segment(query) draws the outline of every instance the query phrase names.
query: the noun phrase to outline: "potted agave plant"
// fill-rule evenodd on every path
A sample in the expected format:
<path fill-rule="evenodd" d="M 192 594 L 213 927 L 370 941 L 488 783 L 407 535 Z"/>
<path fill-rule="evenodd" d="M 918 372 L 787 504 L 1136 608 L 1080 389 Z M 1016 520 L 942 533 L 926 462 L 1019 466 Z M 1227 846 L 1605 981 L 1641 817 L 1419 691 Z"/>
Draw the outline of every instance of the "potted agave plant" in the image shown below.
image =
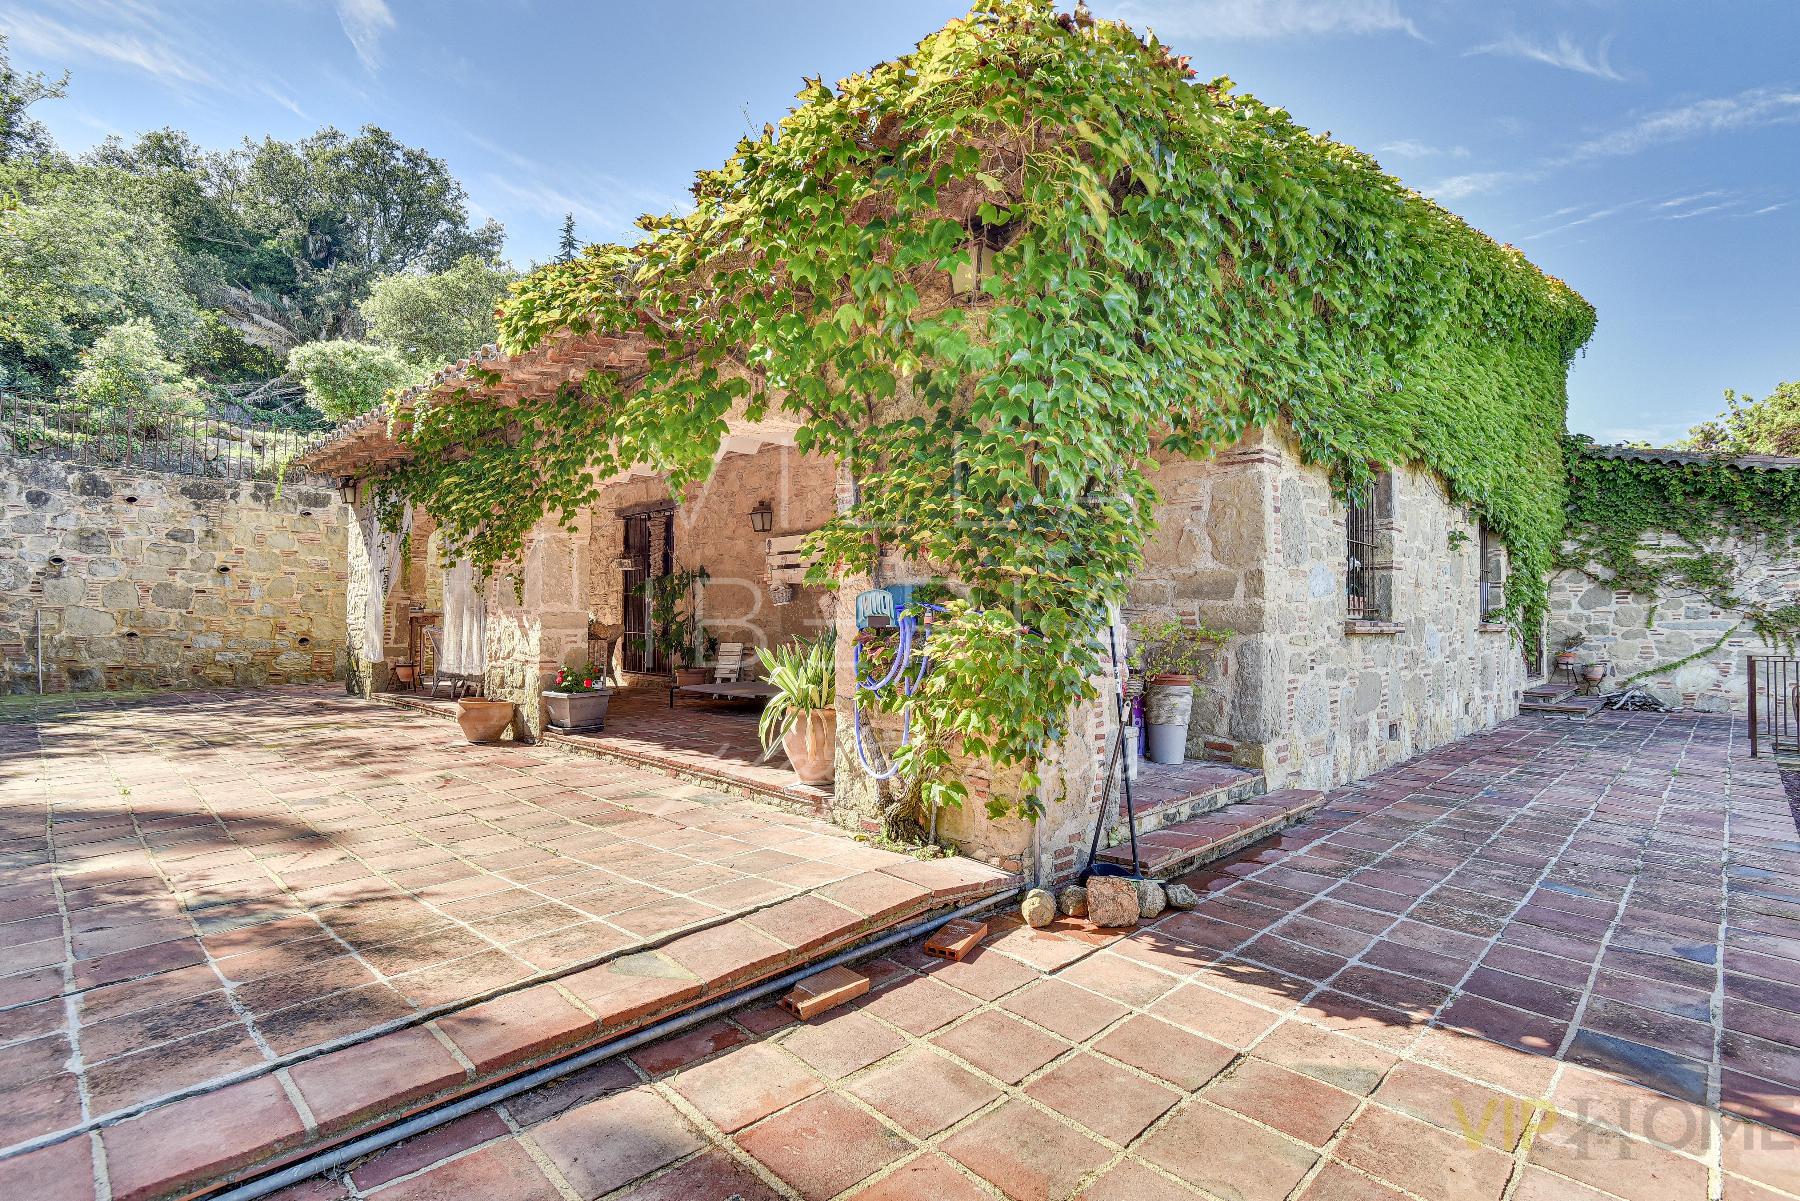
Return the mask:
<path fill-rule="evenodd" d="M 1195 678 L 1205 667 L 1208 650 L 1228 637 L 1230 633 L 1172 620 L 1133 626 L 1131 631 L 1139 667 L 1146 679 L 1144 698 L 1146 757 L 1157 764 L 1179 764 L 1185 760 Z"/>
<path fill-rule="evenodd" d="M 605 683 L 603 670 L 590 663 L 573 670 L 566 668 L 559 669 L 553 683 L 541 693 L 547 724 L 554 730 L 567 733 L 595 731 L 602 729 L 612 690 Z"/>
<path fill-rule="evenodd" d="M 767 683 L 777 690 L 762 711 L 758 732 L 766 752 L 779 743 L 802 784 L 827 785 L 834 777 L 836 736 L 835 686 L 836 666 L 833 636 L 829 633 L 816 639 L 772 648 L 756 648 Z"/>

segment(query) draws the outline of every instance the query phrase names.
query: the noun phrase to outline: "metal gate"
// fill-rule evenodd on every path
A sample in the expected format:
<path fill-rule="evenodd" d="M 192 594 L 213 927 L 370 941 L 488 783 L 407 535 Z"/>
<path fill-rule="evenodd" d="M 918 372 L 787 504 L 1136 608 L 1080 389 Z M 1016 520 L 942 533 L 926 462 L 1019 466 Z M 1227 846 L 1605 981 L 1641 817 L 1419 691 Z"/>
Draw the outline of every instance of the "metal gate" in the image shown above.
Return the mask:
<path fill-rule="evenodd" d="M 668 667 L 655 645 L 650 610 L 649 581 L 670 574 L 673 567 L 674 508 L 662 508 L 657 510 L 623 514 L 623 555 L 629 561 L 622 572 L 623 630 L 622 663 L 627 672 L 658 674 L 668 671 Z"/>
<path fill-rule="evenodd" d="M 1800 754 L 1800 657 L 1749 656 L 1747 660 L 1748 708 L 1751 756 Z"/>

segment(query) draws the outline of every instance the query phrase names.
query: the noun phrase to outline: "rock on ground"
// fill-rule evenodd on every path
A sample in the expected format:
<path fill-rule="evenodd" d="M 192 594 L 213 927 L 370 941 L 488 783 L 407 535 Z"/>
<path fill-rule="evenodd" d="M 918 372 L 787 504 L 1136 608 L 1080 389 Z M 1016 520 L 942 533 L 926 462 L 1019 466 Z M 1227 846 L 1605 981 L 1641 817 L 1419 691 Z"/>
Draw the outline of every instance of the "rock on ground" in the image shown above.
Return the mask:
<path fill-rule="evenodd" d="M 1027 892 L 1021 906 L 1021 914 L 1026 923 L 1035 928 L 1042 928 L 1050 925 L 1057 916 L 1058 908 L 1056 898 L 1047 889 L 1035 888 Z"/>
<path fill-rule="evenodd" d="M 1058 908 L 1063 915 L 1076 918 L 1085 918 L 1088 914 L 1087 890 L 1078 884 L 1063 888 L 1058 895 Z"/>
<path fill-rule="evenodd" d="M 1086 891 L 1088 919 L 1099 927 L 1121 927 L 1135 925 L 1139 913 L 1138 892 L 1135 881 L 1121 877 L 1095 876 L 1090 878 Z"/>
<path fill-rule="evenodd" d="M 1168 885 L 1165 890 L 1167 902 L 1170 908 L 1181 910 L 1190 910 L 1198 907 L 1202 898 L 1189 886 L 1177 883 Z"/>
<path fill-rule="evenodd" d="M 1156 917 L 1165 909 L 1167 903 L 1164 886 L 1160 882 L 1152 880 L 1137 881 L 1137 889 L 1140 919 L 1148 919 Z"/>

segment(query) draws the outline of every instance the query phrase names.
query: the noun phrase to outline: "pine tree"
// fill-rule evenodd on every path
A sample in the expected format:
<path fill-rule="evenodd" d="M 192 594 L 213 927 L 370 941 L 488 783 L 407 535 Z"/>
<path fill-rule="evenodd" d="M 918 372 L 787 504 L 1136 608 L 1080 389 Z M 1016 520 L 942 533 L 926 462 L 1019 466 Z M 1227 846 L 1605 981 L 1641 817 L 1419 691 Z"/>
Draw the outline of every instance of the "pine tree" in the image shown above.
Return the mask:
<path fill-rule="evenodd" d="M 566 263 L 572 261 L 581 247 L 575 235 L 575 221 L 573 212 L 565 213 L 555 262 Z"/>

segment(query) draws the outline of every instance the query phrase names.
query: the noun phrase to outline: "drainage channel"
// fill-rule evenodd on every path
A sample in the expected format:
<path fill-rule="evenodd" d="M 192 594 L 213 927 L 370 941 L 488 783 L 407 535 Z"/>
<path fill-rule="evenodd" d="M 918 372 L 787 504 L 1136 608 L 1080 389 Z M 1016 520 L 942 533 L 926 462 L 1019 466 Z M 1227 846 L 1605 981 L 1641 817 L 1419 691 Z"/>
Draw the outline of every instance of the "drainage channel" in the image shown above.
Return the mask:
<path fill-rule="evenodd" d="M 743 988 L 599 1046 L 566 1055 L 523 1074 L 421 1112 L 242 1183 L 193 1194 L 192 1201 L 253 1201 L 548 1083 L 788 989 L 802 979 L 835 966 L 845 965 L 932 933 L 949 922 L 1000 906 L 1020 894 L 1022 884 L 931 918 L 887 932 L 870 941 L 773 978 Z"/>

